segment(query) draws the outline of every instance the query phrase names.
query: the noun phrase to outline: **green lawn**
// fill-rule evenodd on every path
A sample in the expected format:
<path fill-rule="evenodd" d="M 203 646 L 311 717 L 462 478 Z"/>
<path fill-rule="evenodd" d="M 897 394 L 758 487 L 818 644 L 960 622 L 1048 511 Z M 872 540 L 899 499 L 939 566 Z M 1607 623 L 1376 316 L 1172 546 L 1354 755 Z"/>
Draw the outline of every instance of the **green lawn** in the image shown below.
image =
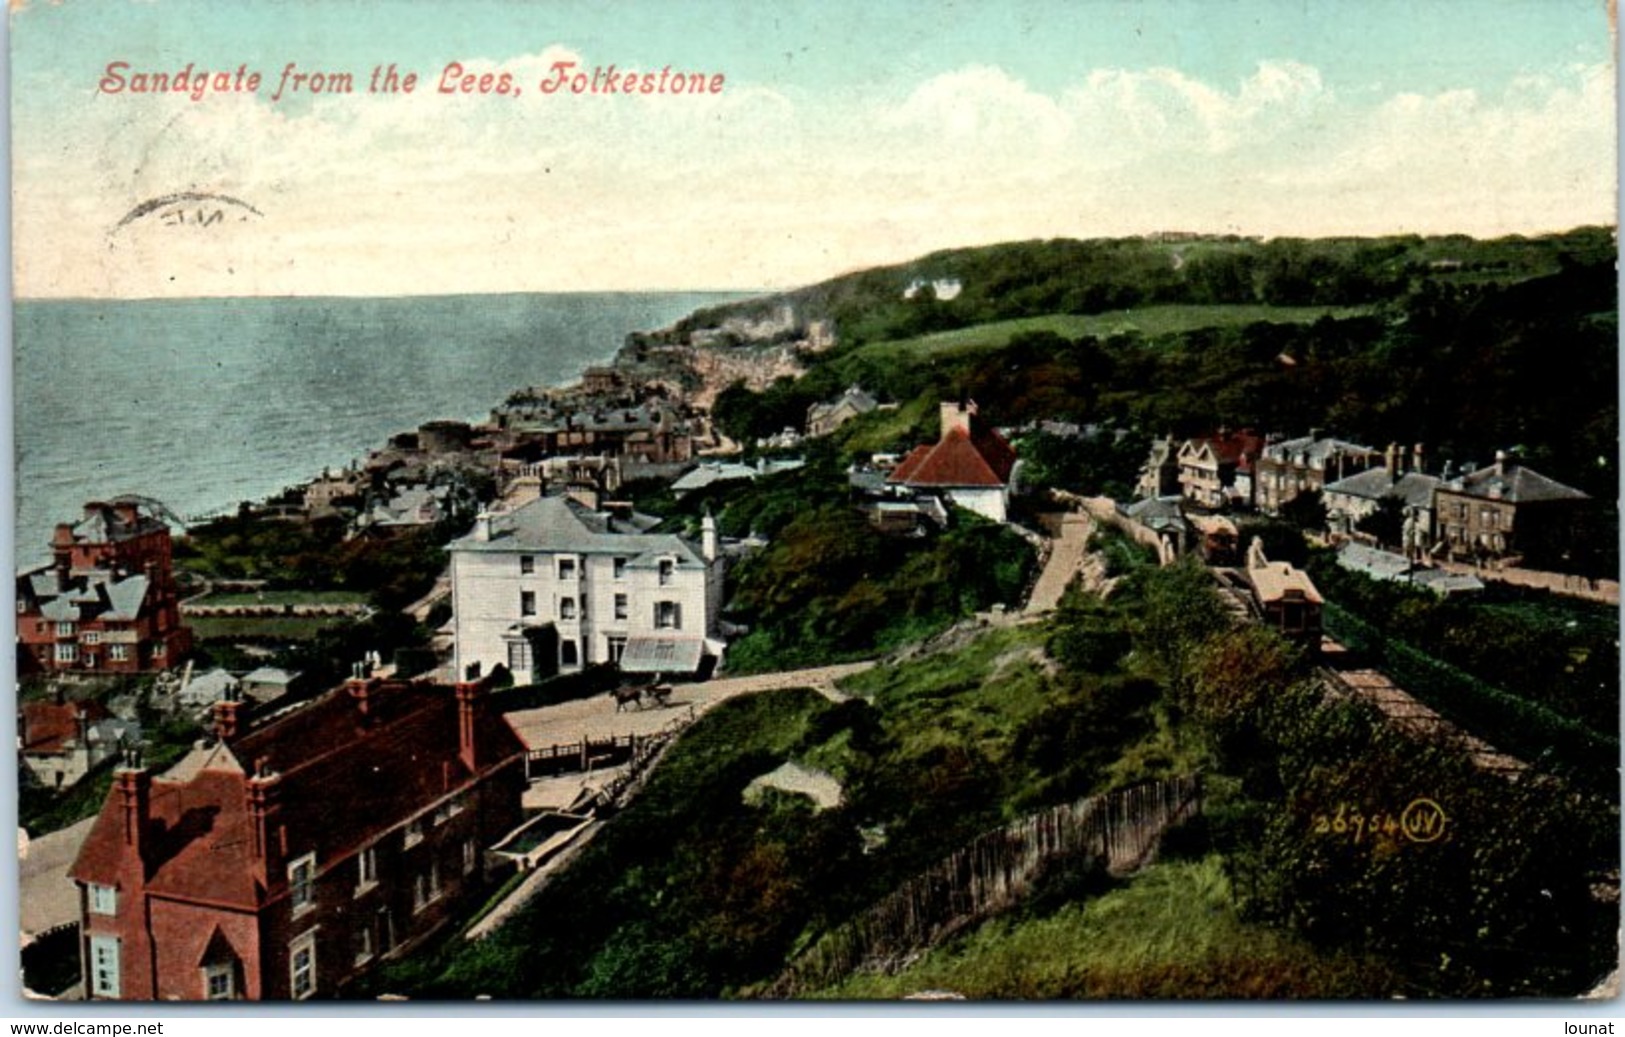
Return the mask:
<path fill-rule="evenodd" d="M 1059 314 L 994 322 L 906 339 L 871 343 L 858 348 L 852 355 L 891 361 L 916 361 L 926 356 L 949 355 L 1005 345 L 1010 337 L 1025 332 L 1048 331 L 1070 339 L 1137 333 L 1149 337 L 1213 327 L 1243 326 L 1259 322 L 1303 324 L 1328 316 L 1339 319 L 1368 314 L 1369 307 L 1276 307 L 1265 305 L 1176 305 L 1153 306 L 1088 315 Z"/>
<path fill-rule="evenodd" d="M 341 590 L 267 590 L 258 592 L 221 592 L 213 593 L 190 603 L 202 606 L 279 605 L 335 605 L 364 604 L 367 600 L 367 595 L 359 591 Z"/>
<path fill-rule="evenodd" d="M 313 640 L 322 631 L 354 622 L 351 617 L 311 617 L 307 616 L 279 617 L 188 617 L 186 623 L 200 642 L 238 638 L 264 638 L 291 641 Z"/>
<path fill-rule="evenodd" d="M 964 937 L 935 949 L 898 975 L 859 975 L 811 996 L 841 999 L 892 999 L 927 990 L 951 991 L 972 999 L 1137 998 L 1307 998 L 1384 997 L 1400 990 L 1397 978 L 1378 966 L 1344 955 L 1323 953 L 1289 935 L 1241 919 L 1220 857 L 1212 854 L 1202 859 L 1169 861 L 1152 865 L 1124 885 L 1092 899 L 1069 902 L 1044 918 L 1023 918 L 1018 915 L 992 920 Z"/>

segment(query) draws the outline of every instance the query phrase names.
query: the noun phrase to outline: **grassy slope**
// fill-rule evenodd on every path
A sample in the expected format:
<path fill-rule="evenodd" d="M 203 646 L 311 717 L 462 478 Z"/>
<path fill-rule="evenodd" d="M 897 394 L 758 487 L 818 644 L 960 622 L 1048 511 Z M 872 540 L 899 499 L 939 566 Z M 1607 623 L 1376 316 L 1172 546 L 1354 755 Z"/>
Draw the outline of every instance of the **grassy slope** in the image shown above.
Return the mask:
<path fill-rule="evenodd" d="M 973 999 L 1122 998 L 1250 998 L 1379 996 L 1394 987 L 1395 979 L 1378 968 L 1345 956 L 1321 954 L 1294 937 L 1241 920 L 1219 856 L 1171 861 L 1151 866 L 1123 886 L 1092 900 L 1069 903 L 1046 917 L 1025 920 L 995 919 L 955 942 L 935 950 L 896 976 L 858 975 L 815 996 L 848 999 L 894 998 L 925 990 L 951 990 Z"/>
<path fill-rule="evenodd" d="M 1343 319 L 1368 313 L 1371 307 L 1275 307 L 1264 305 L 1179 305 L 1150 306 L 1091 315 L 1060 314 L 991 322 L 929 335 L 866 344 L 833 361 L 860 371 L 864 365 L 916 365 L 1002 349 L 1014 335 L 1033 332 L 1051 332 L 1069 339 L 1134 334 L 1153 337 L 1211 328 L 1246 326 L 1254 323 L 1307 324 L 1328 316 Z M 875 412 L 848 423 L 838 434 L 845 449 L 860 452 L 887 452 L 910 440 L 916 430 L 934 428 L 937 418 L 936 399 L 924 397 L 902 402 L 899 407 Z"/>
<path fill-rule="evenodd" d="M 949 355 L 1002 346 L 1015 334 L 1050 331 L 1065 338 L 1100 337 L 1134 333 L 1150 337 L 1211 327 L 1243 326 L 1258 322 L 1308 324 L 1327 316 L 1339 319 L 1368 314 L 1370 307 L 1282 307 L 1263 305 L 1173 305 L 1152 306 L 1087 315 L 1059 314 L 992 322 L 923 336 L 868 344 L 856 349 L 849 355 L 893 362 L 917 361 L 929 356 Z"/>

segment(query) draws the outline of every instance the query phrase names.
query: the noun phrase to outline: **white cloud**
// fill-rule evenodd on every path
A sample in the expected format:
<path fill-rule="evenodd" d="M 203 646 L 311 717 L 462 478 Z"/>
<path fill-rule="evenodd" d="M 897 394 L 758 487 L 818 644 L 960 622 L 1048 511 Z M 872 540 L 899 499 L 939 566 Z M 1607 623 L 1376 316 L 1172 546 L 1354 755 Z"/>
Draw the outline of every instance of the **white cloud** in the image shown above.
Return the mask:
<path fill-rule="evenodd" d="M 1566 68 L 1520 78 L 1494 97 L 1463 88 L 1429 95 L 1330 90 L 1317 69 L 1291 60 L 1263 61 L 1242 81 L 1215 85 L 1174 69 L 1097 69 L 1064 88 L 1045 93 L 1008 70 L 979 64 L 928 78 L 900 98 L 837 96 L 791 99 L 773 90 L 732 81 L 717 97 L 546 96 L 534 88 L 560 60 L 591 70 L 592 56 L 560 45 L 514 61 L 464 61 L 469 73 L 510 71 L 521 86 L 519 97 L 443 97 L 434 91 L 441 70 L 427 68 L 414 96 L 329 96 L 291 106 L 247 98 L 91 98 L 68 125 L 18 122 L 15 205 L 17 288 L 22 295 L 493 290 L 783 285 L 942 247 L 1021 237 L 1134 233 L 1162 229 L 1235 230 L 1256 233 L 1384 233 L 1398 228 L 1498 233 L 1612 219 L 1614 178 L 1613 69 Z M 187 188 L 231 194 L 262 208 L 265 220 L 215 236 L 108 232 L 134 203 Z"/>

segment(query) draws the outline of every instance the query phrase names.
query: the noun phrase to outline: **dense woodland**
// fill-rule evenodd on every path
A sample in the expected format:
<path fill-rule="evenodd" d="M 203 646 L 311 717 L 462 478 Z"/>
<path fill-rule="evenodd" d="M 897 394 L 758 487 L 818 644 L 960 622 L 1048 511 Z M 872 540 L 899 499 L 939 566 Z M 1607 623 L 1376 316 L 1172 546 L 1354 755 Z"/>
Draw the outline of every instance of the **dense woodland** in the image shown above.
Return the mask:
<path fill-rule="evenodd" d="M 746 442 L 803 424 L 807 407 L 857 383 L 918 420 L 895 429 L 887 448 L 901 447 L 933 432 L 934 412 L 914 402 L 970 395 L 990 419 L 1009 427 L 1045 418 L 1109 424 L 1141 434 L 1193 435 L 1225 425 L 1300 436 L 1315 427 L 1374 445 L 1423 443 L 1434 463 L 1488 463 L 1497 449 L 1518 447 L 1529 465 L 1611 502 L 1617 495 L 1617 292 L 1612 231 L 1589 229 L 1546 238 L 1477 242 L 1463 238 L 1253 242 L 1248 240 L 1042 242 L 938 254 L 901 267 L 856 274 L 787 296 L 810 319 L 826 314 L 837 324 L 838 346 L 806 357 L 808 372 L 757 394 L 737 385 L 719 398 L 714 415 L 725 430 Z M 1161 316 L 1182 330 L 1075 336 L 992 323 L 1112 312 Z M 964 291 L 945 303 L 924 292 L 904 301 L 901 288 L 917 278 L 957 277 Z M 863 443 L 866 424 L 896 420 L 872 415 L 841 433 L 844 444 Z M 750 304 L 696 314 L 692 326 L 706 326 Z M 1326 308 L 1316 320 L 1303 307 Z"/>

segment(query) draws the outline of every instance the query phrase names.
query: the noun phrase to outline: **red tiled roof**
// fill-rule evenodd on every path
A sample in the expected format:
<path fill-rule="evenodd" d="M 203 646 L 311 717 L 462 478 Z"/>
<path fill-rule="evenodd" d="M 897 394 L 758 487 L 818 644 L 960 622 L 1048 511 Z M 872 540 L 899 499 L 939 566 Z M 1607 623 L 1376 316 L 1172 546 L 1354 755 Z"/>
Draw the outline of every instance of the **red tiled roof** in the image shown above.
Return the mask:
<path fill-rule="evenodd" d="M 151 826 L 146 832 L 148 888 L 171 895 L 255 907 L 286 883 L 286 874 L 271 874 L 269 891 L 255 880 L 252 822 L 247 806 L 248 775 L 260 762 L 275 775 L 273 825 L 287 829 L 287 861 L 315 852 L 318 868 L 359 848 L 477 777 L 459 757 L 458 707 L 452 688 L 422 683 L 374 686 L 369 695 L 369 714 L 364 718 L 346 688 L 331 692 L 302 709 L 221 747 L 197 751 L 151 784 Z M 120 794 L 115 790 L 105 803 L 70 874 L 80 881 L 112 883 L 118 871 L 123 842 Z M 482 703 L 476 710 L 476 742 L 482 771 L 523 752 L 523 745 L 506 722 Z"/>
<path fill-rule="evenodd" d="M 961 429 L 952 429 L 934 446 L 916 448 L 890 476 L 887 481 L 920 487 L 997 487 L 1006 484 L 1015 459 L 1014 450 L 994 429 L 980 430 L 973 437 Z"/>
<path fill-rule="evenodd" d="M 53 754 L 63 752 L 67 741 L 78 738 L 77 718 L 82 714 L 91 722 L 108 718 L 109 712 L 98 702 L 44 702 L 36 701 L 24 703 L 21 708 L 24 727 L 22 752 L 34 754 Z"/>
<path fill-rule="evenodd" d="M 1203 437 L 1197 441 L 1207 443 L 1213 451 L 1220 464 L 1236 464 L 1244 454 L 1256 458 L 1265 446 L 1265 438 L 1250 431 L 1242 431 L 1219 436 Z"/>
<path fill-rule="evenodd" d="M 918 468 L 932 449 L 930 445 L 922 445 L 912 449 L 887 477 L 887 482 L 905 483 L 914 470 Z"/>

